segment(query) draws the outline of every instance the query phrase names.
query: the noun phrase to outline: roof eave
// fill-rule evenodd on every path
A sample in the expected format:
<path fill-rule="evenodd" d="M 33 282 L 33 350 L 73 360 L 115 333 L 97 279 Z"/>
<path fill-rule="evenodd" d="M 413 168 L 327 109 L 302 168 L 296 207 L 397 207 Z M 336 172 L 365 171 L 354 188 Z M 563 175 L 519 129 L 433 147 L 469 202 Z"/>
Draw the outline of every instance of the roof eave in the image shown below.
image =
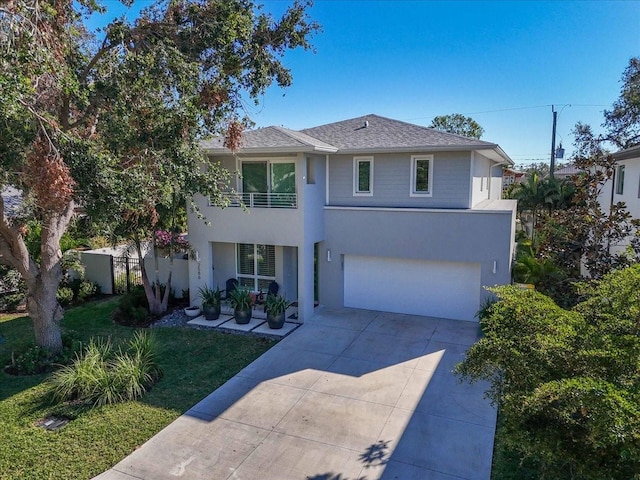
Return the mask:
<path fill-rule="evenodd" d="M 233 154 L 266 154 L 289 153 L 335 153 L 338 149 L 319 146 L 306 146 L 272 147 L 253 147 L 241 148 L 234 152 L 225 147 L 211 147 L 203 149 L 206 154 L 230 155 Z"/>
<path fill-rule="evenodd" d="M 389 153 L 412 152 L 418 152 L 423 153 L 427 152 L 448 151 L 468 151 L 488 147 L 475 145 L 448 145 L 444 146 L 426 145 L 421 146 L 408 146 L 386 147 L 376 147 L 368 148 L 364 147 L 352 148 L 341 148 L 336 152 L 339 154 L 362 154 Z"/>
<path fill-rule="evenodd" d="M 640 158 L 640 145 L 639 145 L 614 153 L 612 157 L 616 160 L 624 160 L 634 158 Z"/>
<path fill-rule="evenodd" d="M 497 144 L 491 147 L 487 146 L 483 148 L 476 148 L 473 150 L 483 150 L 481 153 L 497 163 L 510 166 L 514 166 L 515 162 L 506 154 L 500 146 Z M 491 150 L 488 152 L 485 150 Z"/>

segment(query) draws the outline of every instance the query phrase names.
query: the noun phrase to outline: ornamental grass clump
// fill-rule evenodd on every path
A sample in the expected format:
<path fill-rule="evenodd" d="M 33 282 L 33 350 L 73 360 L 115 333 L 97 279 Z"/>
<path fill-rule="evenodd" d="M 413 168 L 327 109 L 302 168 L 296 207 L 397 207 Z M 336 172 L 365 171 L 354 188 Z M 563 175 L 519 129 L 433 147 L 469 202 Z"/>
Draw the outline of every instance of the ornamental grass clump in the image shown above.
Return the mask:
<path fill-rule="evenodd" d="M 156 344 L 154 336 L 146 332 L 138 331 L 128 343 L 126 349 L 115 349 L 110 340 L 91 340 L 83 352 L 78 355 L 71 365 L 66 366 L 54 373 L 50 381 L 52 398 L 57 401 L 72 401 L 100 406 L 140 398 L 161 376 L 161 371 L 156 362 Z"/>

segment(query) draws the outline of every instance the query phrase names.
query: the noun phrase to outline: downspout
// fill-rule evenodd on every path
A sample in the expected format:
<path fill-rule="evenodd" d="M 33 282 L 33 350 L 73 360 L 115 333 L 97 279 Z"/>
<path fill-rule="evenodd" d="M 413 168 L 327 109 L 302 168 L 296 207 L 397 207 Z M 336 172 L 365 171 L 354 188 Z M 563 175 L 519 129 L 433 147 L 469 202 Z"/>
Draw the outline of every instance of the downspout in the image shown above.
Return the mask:
<path fill-rule="evenodd" d="M 497 164 L 490 167 L 489 184 L 489 200 L 491 200 L 492 181 L 493 175 L 492 177 L 492 172 L 493 168 L 498 167 L 498 166 L 501 167 L 507 163 L 505 162 L 500 162 L 502 163 L 497 163 Z M 502 181 L 500 186 L 501 188 L 502 186 Z"/>
<path fill-rule="evenodd" d="M 328 206 L 329 204 L 329 194 L 330 196 L 329 187 L 329 154 L 325 154 L 325 158 L 325 205 Z"/>

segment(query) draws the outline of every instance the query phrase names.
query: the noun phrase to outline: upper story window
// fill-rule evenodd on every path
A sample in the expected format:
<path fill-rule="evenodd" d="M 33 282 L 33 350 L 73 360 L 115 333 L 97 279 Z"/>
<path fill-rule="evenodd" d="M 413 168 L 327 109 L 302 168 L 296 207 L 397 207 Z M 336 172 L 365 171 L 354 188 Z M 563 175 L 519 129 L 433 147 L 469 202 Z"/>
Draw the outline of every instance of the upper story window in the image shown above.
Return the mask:
<path fill-rule="evenodd" d="M 415 155 L 411 157 L 411 183 L 410 196 L 432 196 L 432 178 L 433 174 L 432 169 L 433 159 L 433 155 Z"/>
<path fill-rule="evenodd" d="M 353 193 L 354 195 L 369 196 L 373 196 L 373 157 L 354 157 L 354 172 L 353 179 L 354 177 Z"/>
<path fill-rule="evenodd" d="M 297 203 L 295 176 L 296 178 L 295 163 L 283 160 L 256 161 L 252 160 L 242 161 L 241 168 L 241 192 L 243 201 L 248 207 L 295 208 Z"/>
<path fill-rule="evenodd" d="M 619 165 L 617 168 L 615 193 L 619 195 L 623 194 L 624 187 L 625 165 Z"/>

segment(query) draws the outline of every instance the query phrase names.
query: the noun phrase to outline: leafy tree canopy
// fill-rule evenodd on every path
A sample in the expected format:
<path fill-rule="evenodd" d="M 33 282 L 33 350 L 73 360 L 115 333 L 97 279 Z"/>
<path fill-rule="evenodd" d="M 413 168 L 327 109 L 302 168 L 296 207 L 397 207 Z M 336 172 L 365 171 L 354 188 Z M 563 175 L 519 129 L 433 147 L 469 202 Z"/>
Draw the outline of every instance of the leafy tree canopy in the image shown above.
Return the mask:
<path fill-rule="evenodd" d="M 607 275 L 600 281 L 582 292 L 584 300 L 571 310 L 564 310 L 544 295 L 510 286 L 493 289 L 500 300 L 486 310 L 481 322 L 485 336 L 469 350 L 466 360 L 456 367 L 459 374 L 471 381 L 488 380 L 491 386 L 487 394 L 499 406 L 503 420 L 502 438 L 510 448 L 538 461 L 546 478 L 605 479 L 632 479 L 640 470 L 640 326 L 638 319 L 640 308 L 640 264 Z"/>
<path fill-rule="evenodd" d="M 484 129 L 473 119 L 460 114 L 451 114 L 447 115 L 436 116 L 431 122 L 430 127 L 439 130 L 464 136 L 470 138 L 480 139 L 484 132 Z"/>
<path fill-rule="evenodd" d="M 625 149 L 640 144 L 640 57 L 632 57 L 621 78 L 622 86 L 619 98 L 614 103 L 611 110 L 605 110 L 604 114 L 605 120 L 603 125 L 607 132 L 605 138 L 621 149 Z"/>
<path fill-rule="evenodd" d="M 201 138 L 213 134 L 225 135 L 229 148 L 238 148 L 242 127 L 250 121 L 243 113 L 243 94 L 257 102 L 260 94 L 272 83 L 288 87 L 293 77 L 280 58 L 289 49 L 310 47 L 309 39 L 319 27 L 306 16 L 307 3 L 296 0 L 278 20 L 263 12 L 250 0 L 160 0 L 142 11 L 137 19 L 119 18 L 105 27 L 102 38 L 96 38 L 82 23 L 89 13 L 106 11 L 105 4 L 95 0 L 11 0 L 0 7 L 0 184 L 21 188 L 26 205 L 22 216 L 4 214 L 0 223 L 0 258 L 20 272 L 28 287 L 27 306 L 35 327 L 38 345 L 60 350 L 59 322 L 62 312 L 54 297 L 61 275 L 59 242 L 80 205 L 90 215 L 131 234 L 146 235 L 157 221 L 159 208 L 169 208 L 196 192 L 209 194 L 214 202 L 220 202 L 228 174 L 205 159 L 197 146 Z M 41 226 L 39 262 L 30 256 L 25 244 L 26 220 L 34 217 Z"/>

